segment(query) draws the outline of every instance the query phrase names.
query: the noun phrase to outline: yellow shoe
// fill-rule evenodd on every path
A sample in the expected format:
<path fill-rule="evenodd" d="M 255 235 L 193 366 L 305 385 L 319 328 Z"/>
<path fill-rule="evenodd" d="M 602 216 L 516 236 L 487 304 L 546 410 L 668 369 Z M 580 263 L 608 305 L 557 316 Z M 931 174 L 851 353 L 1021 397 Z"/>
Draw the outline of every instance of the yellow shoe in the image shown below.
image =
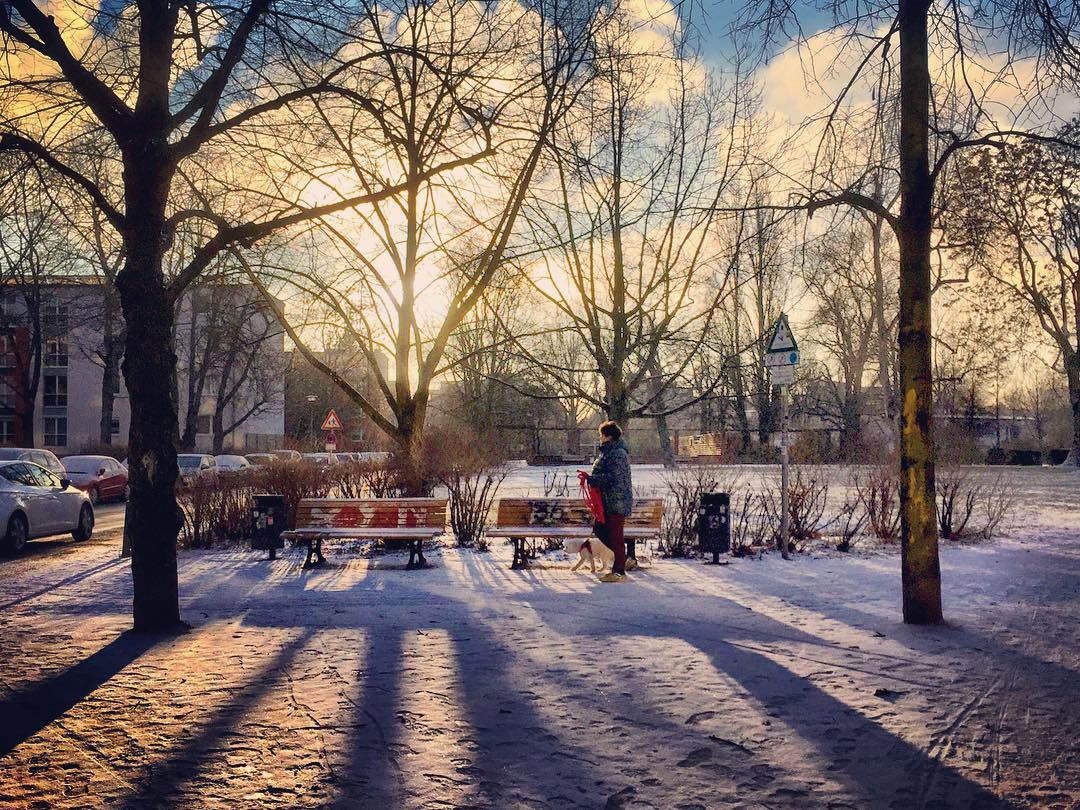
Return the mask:
<path fill-rule="evenodd" d="M 626 579 L 626 575 L 613 572 L 608 573 L 600 576 L 598 581 L 606 583 L 611 583 L 624 582 Z"/>
<path fill-rule="evenodd" d="M 637 568 L 638 568 L 638 561 L 634 558 L 627 558 L 625 562 L 625 568 L 628 572 Z"/>

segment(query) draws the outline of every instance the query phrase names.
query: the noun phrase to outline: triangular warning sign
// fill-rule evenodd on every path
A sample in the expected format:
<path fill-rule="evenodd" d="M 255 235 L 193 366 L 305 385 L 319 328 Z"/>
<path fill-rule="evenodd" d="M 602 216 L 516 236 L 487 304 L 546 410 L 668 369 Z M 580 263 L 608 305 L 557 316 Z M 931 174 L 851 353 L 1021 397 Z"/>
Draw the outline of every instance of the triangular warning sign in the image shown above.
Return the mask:
<path fill-rule="evenodd" d="M 334 409 L 330 409 L 327 414 L 322 424 L 321 429 L 324 431 L 330 431 L 339 430 L 343 427 Z"/>
<path fill-rule="evenodd" d="M 790 328 L 787 318 L 785 314 L 781 314 L 768 345 L 766 352 L 770 354 L 778 354 L 793 351 L 797 351 L 798 347 Z"/>

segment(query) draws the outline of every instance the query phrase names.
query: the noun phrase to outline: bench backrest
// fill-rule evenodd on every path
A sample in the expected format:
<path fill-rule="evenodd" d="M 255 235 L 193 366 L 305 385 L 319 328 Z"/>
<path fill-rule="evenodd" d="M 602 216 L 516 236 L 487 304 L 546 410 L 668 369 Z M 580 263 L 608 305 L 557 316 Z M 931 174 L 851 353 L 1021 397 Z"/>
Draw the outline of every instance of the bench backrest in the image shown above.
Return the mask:
<path fill-rule="evenodd" d="M 387 498 L 383 499 L 302 499 L 298 504 L 295 524 L 297 528 L 353 529 L 404 528 L 442 528 L 446 522 L 447 500 L 434 498 Z"/>
<path fill-rule="evenodd" d="M 503 498 L 498 503 L 496 524 L 499 528 L 530 526 L 567 527 L 592 525 L 593 520 L 588 508 L 580 498 Z M 663 499 L 635 499 L 633 511 L 626 521 L 626 528 L 638 528 L 659 529 L 662 519 Z"/>

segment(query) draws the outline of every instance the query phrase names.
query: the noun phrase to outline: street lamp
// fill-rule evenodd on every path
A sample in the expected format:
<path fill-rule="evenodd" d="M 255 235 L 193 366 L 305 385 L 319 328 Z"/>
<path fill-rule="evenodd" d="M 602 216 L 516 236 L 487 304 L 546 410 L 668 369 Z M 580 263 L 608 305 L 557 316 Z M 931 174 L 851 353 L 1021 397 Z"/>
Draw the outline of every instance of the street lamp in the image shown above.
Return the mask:
<path fill-rule="evenodd" d="M 318 400 L 318 396 L 314 394 L 310 394 L 305 397 L 309 405 L 309 438 L 315 445 L 314 434 L 314 426 L 315 404 Z"/>

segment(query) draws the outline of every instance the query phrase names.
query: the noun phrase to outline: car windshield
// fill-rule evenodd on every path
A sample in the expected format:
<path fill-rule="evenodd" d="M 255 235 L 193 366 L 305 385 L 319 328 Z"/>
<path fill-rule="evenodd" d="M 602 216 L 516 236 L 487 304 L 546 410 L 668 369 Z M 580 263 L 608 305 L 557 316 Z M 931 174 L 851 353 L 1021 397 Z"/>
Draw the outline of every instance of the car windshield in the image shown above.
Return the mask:
<path fill-rule="evenodd" d="M 90 475 L 94 475 L 105 466 L 105 461 L 98 459 L 83 457 L 69 457 L 62 460 L 63 468 L 69 473 Z"/>
<path fill-rule="evenodd" d="M 201 456 L 178 456 L 178 463 L 181 468 L 199 468 L 202 458 Z"/>

